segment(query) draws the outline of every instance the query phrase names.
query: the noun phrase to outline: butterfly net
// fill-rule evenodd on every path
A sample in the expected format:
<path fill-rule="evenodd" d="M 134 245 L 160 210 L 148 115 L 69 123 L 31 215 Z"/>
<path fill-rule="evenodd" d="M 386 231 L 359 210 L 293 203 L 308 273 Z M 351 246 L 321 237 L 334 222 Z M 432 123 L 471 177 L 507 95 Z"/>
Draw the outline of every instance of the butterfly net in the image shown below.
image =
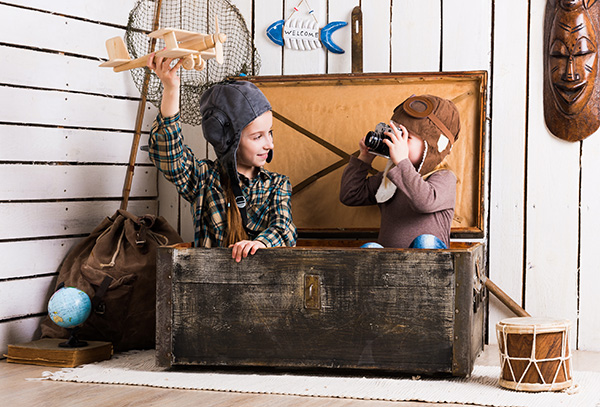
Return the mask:
<path fill-rule="evenodd" d="M 158 28 L 173 28 L 207 34 L 212 34 L 216 32 L 215 18 L 218 20 L 219 31 L 227 35 L 227 39 L 223 45 L 224 63 L 219 65 L 213 57 L 206 61 L 206 67 L 201 71 L 180 69 L 181 87 L 180 103 L 181 121 L 193 125 L 201 125 L 201 118 L 199 104 L 201 94 L 210 86 L 232 76 L 247 75 L 258 75 L 260 68 L 260 58 L 254 46 L 251 35 L 244 19 L 239 10 L 227 0 L 162 0 L 160 10 Z M 151 39 L 148 35 L 153 29 L 158 0 L 139 0 L 130 13 L 125 39 L 130 55 L 133 59 L 143 56 L 151 52 Z M 162 83 L 155 74 L 151 72 L 147 93 L 147 100 L 159 107 L 163 89 Z M 148 68 L 131 69 L 132 76 L 137 87 L 141 93 Z M 165 47 L 164 41 L 159 38 L 153 50 L 160 50 Z"/>

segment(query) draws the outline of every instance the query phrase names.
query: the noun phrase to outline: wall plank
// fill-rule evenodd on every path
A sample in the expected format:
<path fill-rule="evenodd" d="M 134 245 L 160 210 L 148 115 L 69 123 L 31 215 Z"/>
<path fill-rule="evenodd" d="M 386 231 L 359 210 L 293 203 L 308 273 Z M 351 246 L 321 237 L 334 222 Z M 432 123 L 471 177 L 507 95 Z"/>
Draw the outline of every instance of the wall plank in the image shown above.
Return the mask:
<path fill-rule="evenodd" d="M 597 252 L 598 231 L 600 230 L 600 199 L 598 187 L 598 179 L 600 179 L 600 168 L 597 163 L 600 156 L 600 132 L 596 132 L 583 141 L 581 195 L 580 267 L 579 298 L 579 327 L 578 348 L 587 350 L 600 351 L 600 299 L 596 288 L 600 285 L 600 277 Z"/>
<path fill-rule="evenodd" d="M 180 221 L 180 235 L 185 242 L 194 242 L 194 228 L 193 217 L 191 213 L 191 206 L 189 202 L 183 199 L 180 200 L 181 209 L 180 214 L 181 214 Z"/>
<path fill-rule="evenodd" d="M 440 65 L 441 30 L 441 7 L 440 0 L 423 0 L 419 1 L 401 0 L 392 2 L 391 42 L 392 46 L 392 72 L 416 72 L 439 71 Z"/>
<path fill-rule="evenodd" d="M 54 0 L 50 2 L 43 0 L 11 0 L 12 4 L 45 11 L 88 19 L 94 21 L 99 21 L 113 24 L 126 25 L 129 12 L 135 4 L 136 0 L 104 0 L 101 2 L 73 2 L 69 0 Z"/>
<path fill-rule="evenodd" d="M 7 345 L 10 344 L 24 343 L 38 338 L 40 334 L 39 326 L 44 317 L 32 317 L 30 318 L 22 319 L 5 322 L 0 322 L 0 354 L 4 355 L 7 351 Z"/>
<path fill-rule="evenodd" d="M 531 315 L 570 319 L 574 324 L 577 319 L 577 289 L 579 198 L 579 176 L 580 144 L 565 142 L 554 137 L 546 130 L 543 113 L 543 84 L 541 80 L 531 80 L 529 91 L 529 111 L 527 159 L 526 270 L 526 281 L 525 303 Z M 543 12 L 531 14 L 530 27 L 530 78 L 540 78 L 543 71 Z M 541 0 L 532 0 L 531 10 L 544 10 L 545 2 Z"/>
<path fill-rule="evenodd" d="M 3 224 L 0 230 L 0 239 L 4 240 L 13 239 L 76 235 L 89 234 L 107 216 L 112 216 L 120 206 L 120 201 L 84 201 L 82 202 L 57 202 L 35 203 L 0 203 L 0 219 L 3 219 Z M 129 202 L 128 211 L 137 215 L 150 214 L 157 214 L 158 201 L 150 200 L 134 200 Z"/>
<path fill-rule="evenodd" d="M 524 209 L 525 201 L 524 188 L 526 125 L 527 103 L 526 82 L 527 74 L 527 25 L 528 13 L 527 4 L 518 0 L 499 2 L 495 3 L 494 42 L 498 44 L 511 44 L 511 46 L 498 46 L 495 50 L 494 57 L 492 93 L 493 119 L 491 123 L 490 149 L 493 153 L 490 171 L 490 214 L 488 252 L 488 270 L 491 279 L 519 304 L 522 300 L 524 248 Z M 496 343 L 495 328 L 496 323 L 505 318 L 515 316 L 499 301 L 493 295 L 490 299 L 489 316 L 489 343 Z"/>
<path fill-rule="evenodd" d="M 170 225 L 181 235 L 181 230 L 180 226 L 181 220 L 180 211 L 180 198 L 173 184 L 169 182 L 159 173 L 158 178 L 158 193 L 160 197 L 158 215 L 163 216 Z"/>
<path fill-rule="evenodd" d="M 363 69 L 365 73 L 372 72 L 389 72 L 390 70 L 390 20 L 390 1 L 386 0 L 364 0 L 361 6 L 363 17 Z"/>
<path fill-rule="evenodd" d="M 45 276 L 36 278 L 12 280 L 0 282 L 0 298 L 2 298 L 3 305 L 0 309 L 0 321 L 12 318 L 47 312 L 47 303 L 54 290 L 56 282 L 56 276 Z"/>
<path fill-rule="evenodd" d="M 272 23 L 285 18 L 283 14 L 283 0 L 275 0 L 271 1 L 261 1 L 255 2 L 255 8 L 254 13 L 255 19 L 254 23 L 255 27 L 255 31 L 254 35 L 255 45 L 261 58 L 262 65 L 260 71 L 260 75 L 281 75 L 283 67 L 283 47 L 278 46 L 269 39 L 266 34 L 266 30 Z"/>
<path fill-rule="evenodd" d="M 68 199 L 81 198 L 100 198 L 121 197 L 124 182 L 128 166 L 104 166 L 92 165 L 86 166 L 64 165 L 5 165 L 0 167 L 0 178 L 3 182 L 2 200 Z M 130 197 L 153 197 L 157 196 L 156 179 L 156 168 L 152 166 L 144 166 L 135 168 Z"/>
<path fill-rule="evenodd" d="M 166 201 L 170 205 L 174 205 L 176 201 L 179 206 L 179 222 L 179 233 L 183 240 L 187 242 L 194 242 L 194 221 L 191 212 L 191 204 L 184 199 L 179 197 L 175 187 L 161 176 L 162 180 L 162 186 L 160 192 L 168 191 L 169 195 Z M 192 150 L 197 159 L 206 159 L 215 160 L 216 156 L 213 150 L 203 137 L 201 127 L 196 127 L 188 125 L 183 125 L 182 130 L 184 133 L 186 143 Z M 161 208 L 163 202 L 161 194 Z"/>
<path fill-rule="evenodd" d="M 11 162 L 50 162 L 109 163 L 128 164 L 133 134 L 128 132 L 100 131 L 77 129 L 0 125 L 0 161 Z M 136 164 L 150 164 L 147 152 L 139 151 L 136 157 Z M 148 145 L 148 134 L 141 136 L 140 145 Z"/>
<path fill-rule="evenodd" d="M 4 46 L 0 46 L 0 52 L 7 61 L 19 61 L 19 64 L 8 63 L 0 65 L 0 76 L 2 83 L 7 84 L 71 91 L 89 92 L 114 96 L 125 96 L 131 98 L 139 98 L 140 94 L 135 85 L 129 72 L 116 73 L 111 69 L 98 67 L 100 61 L 75 57 L 57 53 L 41 52 L 27 49 Z M 36 69 L 23 69 L 24 66 Z"/>
<path fill-rule="evenodd" d="M 78 242 L 81 238 L 64 238 L 58 239 L 8 242 L 0 242 L 0 262 L 2 266 L 0 269 L 0 280 L 9 278 L 33 276 L 43 274 L 56 273 L 62 261 L 72 246 Z"/>
<path fill-rule="evenodd" d="M 448 71 L 489 70 L 491 58 L 491 8 L 492 2 L 477 0 L 443 0 L 443 33 L 442 56 L 442 71 Z"/>
<path fill-rule="evenodd" d="M 245 20 L 246 26 L 252 35 L 252 27 L 253 11 L 252 6 L 253 0 L 231 0 L 231 3 L 238 9 Z"/>
<path fill-rule="evenodd" d="M 59 126 L 67 126 L 131 130 L 135 128 L 135 119 L 139 103 L 138 101 L 107 98 L 98 96 L 60 92 L 7 87 L 0 86 L 0 121 L 6 123 L 26 123 Z M 150 113 L 153 107 L 149 106 L 143 122 L 142 131 L 149 131 L 155 115 Z"/>
<path fill-rule="evenodd" d="M 23 46 L 44 48 L 45 49 L 54 50 L 92 57 L 106 58 L 105 40 L 117 36 L 122 36 L 124 31 L 120 29 L 52 14 L 43 13 L 4 5 L 0 5 L 0 37 L 3 43 L 16 44 Z M 31 27 L 43 27 L 43 32 L 38 30 L 32 30 Z"/>
<path fill-rule="evenodd" d="M 348 25 L 336 31 L 332 36 L 332 41 L 345 51 L 343 54 L 336 54 L 327 52 L 327 73 L 351 73 L 352 52 L 351 45 L 351 35 L 352 31 L 351 24 L 351 14 L 354 7 L 359 5 L 359 1 L 355 0 L 350 1 L 346 0 L 329 0 L 328 3 L 329 14 L 327 23 L 338 21 L 343 21 L 348 23 Z"/>
<path fill-rule="evenodd" d="M 206 141 L 203 136 L 201 127 L 197 127 L 186 125 L 182 127 L 185 137 L 185 142 L 192 150 L 197 159 L 206 159 L 215 160 L 216 156 L 213 149 Z M 180 219 L 179 221 L 180 229 L 180 234 L 185 241 L 190 242 L 194 242 L 194 223 L 190 205 L 184 198 L 178 198 Z M 174 187 L 171 185 L 167 188 L 176 196 L 178 196 Z M 174 198 L 169 198 L 169 202 L 174 202 Z"/>

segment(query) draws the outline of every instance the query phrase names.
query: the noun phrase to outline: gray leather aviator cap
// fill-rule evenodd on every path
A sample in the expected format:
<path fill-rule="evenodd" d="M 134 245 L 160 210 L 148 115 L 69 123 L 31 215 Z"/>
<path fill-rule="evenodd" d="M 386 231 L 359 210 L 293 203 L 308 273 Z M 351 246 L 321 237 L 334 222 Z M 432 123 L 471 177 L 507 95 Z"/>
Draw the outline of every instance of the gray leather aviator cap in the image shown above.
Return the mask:
<path fill-rule="evenodd" d="M 271 105 L 265 96 L 254 84 L 243 80 L 219 83 L 212 86 L 204 92 L 200 100 L 200 110 L 202 117 L 202 126 L 204 137 L 213 147 L 218 158 L 230 174 L 234 175 L 238 182 L 236 155 L 242 130 L 259 116 L 266 112 L 271 110 Z"/>

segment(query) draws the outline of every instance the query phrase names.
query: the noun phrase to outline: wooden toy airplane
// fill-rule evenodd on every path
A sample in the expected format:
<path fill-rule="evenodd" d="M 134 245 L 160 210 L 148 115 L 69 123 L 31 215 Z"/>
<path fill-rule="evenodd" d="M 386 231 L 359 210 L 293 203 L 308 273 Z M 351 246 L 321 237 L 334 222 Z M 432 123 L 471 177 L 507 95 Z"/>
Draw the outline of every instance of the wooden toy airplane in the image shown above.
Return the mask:
<path fill-rule="evenodd" d="M 160 29 L 148 34 L 151 38 L 163 39 L 166 45 L 165 49 L 156 52 L 155 55 L 159 57 L 183 59 L 183 68 L 188 70 L 195 69 L 199 71 L 205 68 L 206 64 L 205 60 L 214 58 L 219 64 L 223 64 L 223 44 L 226 40 L 226 35 L 219 32 L 218 23 L 216 20 L 216 33 L 211 35 L 169 28 Z M 127 51 L 123 38 L 115 37 L 106 41 L 106 46 L 110 61 L 103 62 L 99 67 L 113 67 L 114 72 L 119 72 L 146 66 L 149 54 L 132 60 Z"/>

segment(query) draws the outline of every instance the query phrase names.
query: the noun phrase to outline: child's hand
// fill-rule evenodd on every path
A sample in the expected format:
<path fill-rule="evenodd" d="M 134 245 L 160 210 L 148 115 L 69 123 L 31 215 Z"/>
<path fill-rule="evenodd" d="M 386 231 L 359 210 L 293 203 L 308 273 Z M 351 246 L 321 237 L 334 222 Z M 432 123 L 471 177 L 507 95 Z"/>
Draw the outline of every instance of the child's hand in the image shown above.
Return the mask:
<path fill-rule="evenodd" d="M 365 143 L 366 136 L 364 136 L 359 142 L 359 146 L 360 152 L 358 158 L 359 159 L 367 164 L 371 164 L 375 157 L 373 154 L 369 153 L 369 151 Z"/>
<path fill-rule="evenodd" d="M 403 125 L 397 124 L 398 128 L 394 122 L 390 122 L 390 127 L 392 128 L 392 132 L 386 132 L 385 134 L 389 136 L 391 140 L 384 139 L 383 142 L 388 146 L 390 153 L 390 158 L 396 166 L 401 161 L 409 158 L 408 137 L 409 132 Z"/>
<path fill-rule="evenodd" d="M 147 65 L 150 69 L 154 71 L 163 84 L 166 90 L 171 90 L 178 89 L 180 85 L 180 79 L 177 73 L 183 63 L 183 59 L 181 59 L 171 68 L 172 58 L 166 58 L 155 56 L 155 53 L 151 53 L 148 58 Z"/>
<path fill-rule="evenodd" d="M 164 88 L 162 97 L 160 110 L 163 117 L 174 116 L 179 110 L 179 99 L 180 79 L 177 73 L 184 60 L 180 59 L 172 68 L 171 65 L 172 59 L 170 58 L 166 59 L 162 57 L 155 57 L 155 52 L 149 55 L 147 62 L 147 66 L 154 71 L 163 84 Z"/>
<path fill-rule="evenodd" d="M 234 244 L 229 246 L 232 250 L 232 257 L 235 261 L 239 263 L 242 259 L 242 257 L 245 258 L 249 255 L 248 254 L 254 255 L 259 248 L 266 248 L 265 244 L 259 241 L 242 240 Z"/>

